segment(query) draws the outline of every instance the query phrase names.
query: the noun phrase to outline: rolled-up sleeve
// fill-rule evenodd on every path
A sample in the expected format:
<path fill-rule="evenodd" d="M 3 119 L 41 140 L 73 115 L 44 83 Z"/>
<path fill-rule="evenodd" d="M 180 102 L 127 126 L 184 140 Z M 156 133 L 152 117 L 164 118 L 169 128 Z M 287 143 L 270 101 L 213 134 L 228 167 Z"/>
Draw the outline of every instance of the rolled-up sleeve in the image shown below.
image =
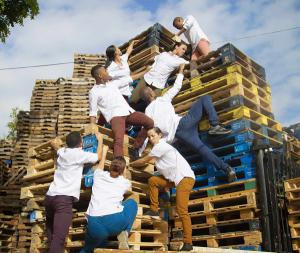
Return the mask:
<path fill-rule="evenodd" d="M 90 90 L 89 95 L 89 110 L 90 108 L 89 116 L 94 117 L 98 116 L 97 115 L 97 98 L 95 94 L 92 90 Z"/>

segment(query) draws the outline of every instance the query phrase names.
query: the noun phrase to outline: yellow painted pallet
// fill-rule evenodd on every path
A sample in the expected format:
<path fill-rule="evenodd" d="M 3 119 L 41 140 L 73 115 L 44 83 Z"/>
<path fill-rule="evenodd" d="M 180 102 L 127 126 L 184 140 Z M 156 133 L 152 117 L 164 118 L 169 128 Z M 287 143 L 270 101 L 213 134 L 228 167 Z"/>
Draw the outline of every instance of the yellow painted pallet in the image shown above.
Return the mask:
<path fill-rule="evenodd" d="M 261 124 L 270 128 L 276 131 L 280 132 L 282 131 L 282 127 L 280 123 L 264 115 L 244 106 L 243 106 L 224 112 L 219 115 L 219 119 L 221 123 L 225 124 L 233 120 L 244 118 L 252 120 L 259 124 Z M 209 124 L 208 120 L 202 120 L 199 126 L 199 130 L 203 130 L 204 131 L 209 129 Z"/>
<path fill-rule="evenodd" d="M 231 85 L 240 84 L 245 87 L 253 93 L 268 102 L 272 99 L 269 93 L 255 84 L 239 73 L 238 72 L 234 72 L 213 80 L 190 88 L 191 89 L 184 90 L 178 93 L 178 95 L 172 100 L 173 104 L 178 104 L 178 103 L 186 100 L 192 97 L 198 96 L 220 88 L 227 85 Z"/>

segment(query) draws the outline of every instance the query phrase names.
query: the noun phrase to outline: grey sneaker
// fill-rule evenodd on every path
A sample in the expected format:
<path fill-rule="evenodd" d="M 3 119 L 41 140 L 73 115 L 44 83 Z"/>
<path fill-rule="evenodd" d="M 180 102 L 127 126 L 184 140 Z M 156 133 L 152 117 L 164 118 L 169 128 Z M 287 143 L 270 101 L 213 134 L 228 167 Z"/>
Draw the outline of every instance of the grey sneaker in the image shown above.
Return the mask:
<path fill-rule="evenodd" d="M 129 250 L 128 237 L 128 231 L 122 231 L 117 237 L 117 238 L 119 242 L 119 249 L 125 250 Z"/>
<path fill-rule="evenodd" d="M 221 125 L 215 125 L 217 126 L 213 126 L 209 129 L 208 133 L 211 135 L 221 135 L 230 134 L 232 131 L 229 129 L 227 129 Z"/>
<path fill-rule="evenodd" d="M 226 173 L 228 177 L 228 182 L 230 183 L 235 181 L 236 180 L 237 180 L 236 174 L 232 167 L 228 166 L 226 169 Z"/>
<path fill-rule="evenodd" d="M 155 212 L 155 211 L 150 210 L 148 211 L 143 215 L 148 216 L 149 216 L 154 219 L 160 219 L 159 212 Z"/>

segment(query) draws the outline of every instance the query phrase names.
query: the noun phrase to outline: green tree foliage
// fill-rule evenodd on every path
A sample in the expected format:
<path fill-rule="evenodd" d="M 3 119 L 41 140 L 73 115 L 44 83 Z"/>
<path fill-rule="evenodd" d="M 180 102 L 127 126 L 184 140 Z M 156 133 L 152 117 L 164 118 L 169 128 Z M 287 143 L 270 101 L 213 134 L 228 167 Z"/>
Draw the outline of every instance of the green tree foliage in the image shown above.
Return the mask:
<path fill-rule="evenodd" d="M 18 118 L 19 108 L 15 107 L 16 108 L 13 108 L 11 113 L 10 116 L 10 120 L 7 125 L 9 132 L 7 138 L 10 139 L 15 140 L 17 135 L 17 128 Z"/>
<path fill-rule="evenodd" d="M 39 12 L 39 6 L 37 0 L 0 0 L 0 40 L 4 43 L 6 38 L 10 33 L 10 28 L 17 24 L 22 25 L 23 25 L 23 21 L 29 16 L 32 20 Z"/>

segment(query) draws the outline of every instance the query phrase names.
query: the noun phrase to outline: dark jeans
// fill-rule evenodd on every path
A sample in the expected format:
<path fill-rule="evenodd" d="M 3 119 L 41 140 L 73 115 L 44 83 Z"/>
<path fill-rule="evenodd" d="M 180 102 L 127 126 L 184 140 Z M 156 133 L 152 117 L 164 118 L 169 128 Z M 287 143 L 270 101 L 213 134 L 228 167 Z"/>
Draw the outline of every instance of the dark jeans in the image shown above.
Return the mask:
<path fill-rule="evenodd" d="M 61 195 L 57 196 L 46 196 L 44 203 L 46 212 L 46 231 L 48 239 L 49 250 L 48 253 L 60 253 L 64 251 L 64 247 L 65 239 L 68 233 L 70 226 L 72 222 L 72 215 L 73 197 Z"/>
<path fill-rule="evenodd" d="M 141 126 L 143 127 L 138 134 L 139 135 L 135 138 L 134 147 L 136 149 L 140 148 L 143 144 L 147 136 L 147 130 L 152 128 L 154 125 L 154 121 L 143 113 L 139 112 L 135 112 L 133 113 L 132 113 L 127 116 L 123 116 L 113 117 L 110 122 L 112 127 L 112 129 L 114 136 L 114 156 L 123 156 L 123 148 L 125 129 L 125 125 L 128 124 L 137 126 Z"/>
<path fill-rule="evenodd" d="M 199 98 L 192 106 L 188 112 L 180 121 L 176 132 L 175 137 L 190 147 L 202 157 L 210 162 L 219 170 L 224 170 L 229 166 L 225 163 L 210 150 L 201 140 L 198 133 L 199 122 L 202 118 L 203 112 L 207 113 L 211 126 L 215 126 L 219 123 L 217 114 L 214 107 L 210 96 L 206 95 Z"/>
<path fill-rule="evenodd" d="M 137 212 L 138 208 L 137 203 L 133 199 L 129 199 L 122 203 L 124 207 L 122 212 L 112 214 L 103 216 L 88 216 L 88 221 L 84 248 L 79 253 L 88 253 L 93 252 L 94 248 L 101 247 L 105 246 L 106 239 L 110 236 L 115 236 L 126 230 L 129 233 L 136 217 Z"/>

